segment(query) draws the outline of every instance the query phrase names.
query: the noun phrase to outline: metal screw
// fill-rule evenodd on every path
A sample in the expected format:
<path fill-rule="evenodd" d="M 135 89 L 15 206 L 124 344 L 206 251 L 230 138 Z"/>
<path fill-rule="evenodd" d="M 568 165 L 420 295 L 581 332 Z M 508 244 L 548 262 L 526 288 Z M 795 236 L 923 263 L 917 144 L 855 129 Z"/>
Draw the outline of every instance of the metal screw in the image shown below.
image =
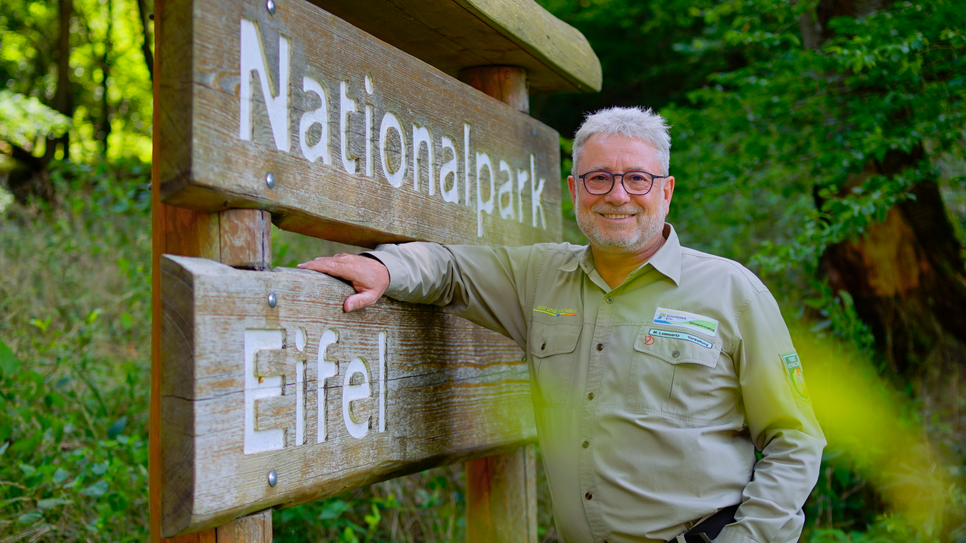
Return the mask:
<path fill-rule="evenodd" d="M 272 173 L 268 173 L 265 178 L 265 180 L 266 184 L 269 189 L 273 189 L 275 184 L 275 179 L 273 174 Z"/>
<path fill-rule="evenodd" d="M 277 303 L 277 298 L 275 293 L 270 293 L 268 297 L 268 303 L 270 307 L 271 308 L 275 308 Z"/>
<path fill-rule="evenodd" d="M 274 15 L 276 6 L 274 0 L 267 0 L 266 3 L 266 7 L 269 13 L 273 15 Z"/>
<path fill-rule="evenodd" d="M 277 483 L 277 476 L 276 471 L 272 470 L 268 473 L 268 483 L 270 487 L 275 487 Z"/>

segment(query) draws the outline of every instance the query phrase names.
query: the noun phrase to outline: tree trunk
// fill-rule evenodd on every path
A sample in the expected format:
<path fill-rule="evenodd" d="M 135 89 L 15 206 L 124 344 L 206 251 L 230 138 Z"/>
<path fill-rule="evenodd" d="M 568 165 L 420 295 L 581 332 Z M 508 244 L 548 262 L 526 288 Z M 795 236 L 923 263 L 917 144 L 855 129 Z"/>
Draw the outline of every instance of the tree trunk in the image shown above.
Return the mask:
<path fill-rule="evenodd" d="M 149 19 L 152 20 L 153 14 L 148 14 L 147 0 L 137 0 L 138 9 L 142 25 L 141 27 L 143 32 L 142 51 L 144 57 L 151 81 L 153 82 L 153 73 L 154 63 L 153 52 L 151 48 L 152 40 L 148 29 L 149 25 Z"/>
<path fill-rule="evenodd" d="M 858 315 L 870 327 L 876 342 L 876 350 L 892 371 L 901 376 L 922 375 L 928 367 L 942 370 L 959 364 L 966 365 L 966 276 L 960 245 L 948 216 L 936 181 L 919 182 L 911 191 L 915 199 L 905 200 L 892 208 L 884 221 L 870 225 L 864 237 L 854 241 L 845 241 L 827 248 L 820 259 L 820 267 L 834 291 L 845 290 L 853 297 Z M 883 161 L 871 163 L 865 174 L 895 175 L 919 161 L 924 154 L 920 146 L 912 153 L 892 152 Z"/>

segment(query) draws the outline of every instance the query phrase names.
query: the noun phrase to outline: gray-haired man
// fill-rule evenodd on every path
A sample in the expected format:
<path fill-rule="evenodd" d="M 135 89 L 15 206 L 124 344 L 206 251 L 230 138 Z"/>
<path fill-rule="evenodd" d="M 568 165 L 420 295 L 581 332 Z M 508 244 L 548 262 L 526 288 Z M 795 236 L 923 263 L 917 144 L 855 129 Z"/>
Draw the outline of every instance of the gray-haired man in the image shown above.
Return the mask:
<path fill-rule="evenodd" d="M 676 180 L 668 174 L 670 139 L 664 119 L 648 110 L 614 107 L 588 116 L 574 138 L 574 168 L 568 182 L 578 222 L 590 245 L 546 244 L 515 248 L 452 246 L 422 243 L 382 246 L 367 257 L 340 255 L 299 265 L 350 280 L 357 292 L 344 302 L 347 312 L 373 304 L 384 294 L 403 301 L 436 304 L 513 339 L 528 354 L 539 442 L 551 489 L 556 525 L 563 540 L 570 543 L 651 541 L 786 542 L 798 540 L 804 521 L 802 507 L 816 480 L 825 439 L 811 409 L 798 358 L 775 300 L 756 276 L 733 261 L 681 247 L 674 229 L 665 223 Z"/>

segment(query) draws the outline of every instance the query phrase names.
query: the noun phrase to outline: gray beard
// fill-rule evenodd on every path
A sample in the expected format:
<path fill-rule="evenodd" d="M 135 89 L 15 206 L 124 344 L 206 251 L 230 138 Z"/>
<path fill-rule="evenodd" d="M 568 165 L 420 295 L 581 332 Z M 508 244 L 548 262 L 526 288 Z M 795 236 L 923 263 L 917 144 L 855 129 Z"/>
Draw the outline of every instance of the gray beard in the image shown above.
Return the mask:
<path fill-rule="evenodd" d="M 665 222 L 666 206 L 662 206 L 658 213 L 646 214 L 644 223 L 640 229 L 606 237 L 599 232 L 595 223 L 593 213 L 576 212 L 577 225 L 590 242 L 591 246 L 600 249 L 606 250 L 610 249 L 614 252 L 635 252 L 641 250 L 649 241 L 662 232 Z"/>

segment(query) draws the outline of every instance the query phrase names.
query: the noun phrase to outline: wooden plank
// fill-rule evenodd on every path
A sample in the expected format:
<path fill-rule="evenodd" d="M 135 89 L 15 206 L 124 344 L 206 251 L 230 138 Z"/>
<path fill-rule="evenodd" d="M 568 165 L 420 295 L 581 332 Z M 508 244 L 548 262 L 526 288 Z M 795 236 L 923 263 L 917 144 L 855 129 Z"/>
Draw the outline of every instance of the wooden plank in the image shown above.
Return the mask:
<path fill-rule="evenodd" d="M 459 80 L 505 103 L 514 109 L 523 113 L 529 113 L 529 95 L 527 87 L 527 73 L 523 68 L 508 66 L 482 66 L 461 70 L 459 74 Z"/>
<path fill-rule="evenodd" d="M 157 133 L 169 151 L 161 160 L 159 174 L 164 202 L 208 212 L 231 208 L 268 209 L 279 228 L 354 245 L 417 239 L 453 243 L 504 245 L 548 241 L 560 238 L 559 141 L 554 130 L 355 28 L 304 0 L 279 1 L 274 15 L 262 3 L 250 0 L 172 0 L 159 23 L 169 29 L 159 46 L 162 114 Z M 185 32 L 170 28 L 187 22 Z"/>
<path fill-rule="evenodd" d="M 422 469 L 516 449 L 535 439 L 527 366 L 518 347 L 506 339 L 431 306 L 409 305 L 385 299 L 361 312 L 343 313 L 340 303 L 352 288 L 330 277 L 302 270 L 281 269 L 268 272 L 240 271 L 208 260 L 165 256 L 161 268 L 162 308 L 161 383 L 162 437 L 165 443 L 162 510 L 165 537 L 221 524 L 246 512 L 303 503 Z M 256 376 L 255 359 L 258 351 L 273 353 L 268 360 L 292 361 L 281 376 Z M 278 485 L 268 485 L 268 473 L 276 472 Z M 276 307 L 269 306 L 269 294 L 275 294 Z"/>
<path fill-rule="evenodd" d="M 534 445 L 528 445 L 510 453 L 478 459 L 467 463 L 467 543 L 495 543 L 512 542 L 537 543 L 536 452 Z"/>
<path fill-rule="evenodd" d="M 219 230 L 220 262 L 231 266 L 240 268 L 264 270 L 271 266 L 271 214 L 265 211 L 254 209 L 231 209 L 222 211 L 218 214 L 219 224 Z"/>
<path fill-rule="evenodd" d="M 232 522 L 217 528 L 217 538 L 216 543 L 272 543 L 272 510 L 267 510 L 242 517 Z"/>
<path fill-rule="evenodd" d="M 317 5 L 373 35 L 453 76 L 464 68 L 491 65 L 519 66 L 527 71 L 532 94 L 600 91 L 602 78 L 600 63 L 586 39 L 580 32 L 556 18 L 532 0 L 410 0 L 403 2 L 388 0 L 370 0 L 366 2 L 355 2 L 351 0 L 313 0 Z"/>

